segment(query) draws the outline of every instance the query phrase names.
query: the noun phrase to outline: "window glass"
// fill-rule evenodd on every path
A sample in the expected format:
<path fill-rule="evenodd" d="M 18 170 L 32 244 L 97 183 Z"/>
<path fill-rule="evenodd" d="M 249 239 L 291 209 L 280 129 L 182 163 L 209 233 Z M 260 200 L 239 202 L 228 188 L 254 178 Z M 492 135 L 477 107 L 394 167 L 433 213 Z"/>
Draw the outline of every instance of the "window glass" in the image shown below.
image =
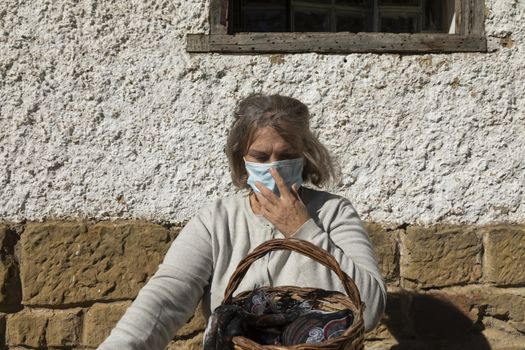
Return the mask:
<path fill-rule="evenodd" d="M 380 32 L 403 33 L 413 33 L 417 32 L 418 24 L 418 19 L 416 15 L 398 14 L 390 14 L 386 15 L 380 15 Z"/>
<path fill-rule="evenodd" d="M 352 13 L 338 13 L 336 16 L 336 31 L 339 32 L 355 32 L 353 33 L 363 32 L 367 31 L 368 26 L 366 16 Z"/>
<path fill-rule="evenodd" d="M 421 0 L 379 0 L 379 5 L 382 6 L 386 5 L 387 6 L 405 6 L 409 5 L 415 6 L 419 5 L 420 1 Z M 441 0 L 431 0 L 429 1 L 441 2 Z"/>
<path fill-rule="evenodd" d="M 300 1 L 295 1 L 293 2 L 297 4 L 301 3 L 318 4 L 323 5 L 321 4 L 326 4 L 330 5 L 332 2 L 332 0 L 298 0 Z"/>
<path fill-rule="evenodd" d="M 287 2 L 286 0 L 244 0 L 243 2 L 244 6 L 263 6 L 268 5 L 281 7 L 285 7 Z"/>
<path fill-rule="evenodd" d="M 444 10 L 443 5 L 441 1 L 425 1 L 425 21 L 423 31 L 434 32 L 439 32 L 443 31 L 444 27 Z"/>
<path fill-rule="evenodd" d="M 280 10 L 276 10 L 268 9 L 266 10 L 246 10 L 244 14 L 244 19 L 245 27 L 246 31 L 251 32 L 281 32 L 286 31 L 286 20 L 285 13 Z"/>
<path fill-rule="evenodd" d="M 312 8 L 296 8 L 293 12 L 293 23 L 294 31 L 299 32 L 330 32 L 330 12 L 327 10 Z"/>
<path fill-rule="evenodd" d="M 368 0 L 335 0 L 335 5 L 357 6 L 365 7 L 369 7 L 370 5 L 370 1 Z"/>
<path fill-rule="evenodd" d="M 422 32 L 449 32 L 451 25 L 443 23 L 453 17 L 454 6 L 447 5 L 447 1 L 435 0 L 266 0 L 232 0 L 233 19 L 230 28 L 231 32 L 363 32 L 417 33 Z"/>

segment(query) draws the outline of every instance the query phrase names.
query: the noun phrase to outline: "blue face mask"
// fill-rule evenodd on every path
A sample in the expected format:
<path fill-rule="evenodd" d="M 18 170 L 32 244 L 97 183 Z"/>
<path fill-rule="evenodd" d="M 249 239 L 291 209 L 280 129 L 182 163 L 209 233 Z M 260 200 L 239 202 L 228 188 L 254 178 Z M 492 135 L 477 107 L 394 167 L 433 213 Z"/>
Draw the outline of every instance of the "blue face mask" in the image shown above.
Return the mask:
<path fill-rule="evenodd" d="M 255 185 L 255 182 L 258 181 L 275 193 L 276 195 L 280 194 L 275 181 L 268 169 L 272 168 L 276 169 L 285 182 L 288 189 L 290 189 L 293 184 L 296 183 L 298 187 L 301 186 L 303 181 L 302 176 L 304 161 L 302 157 L 300 158 L 278 161 L 271 163 L 258 163 L 245 161 L 245 166 L 249 176 L 247 182 L 255 192 L 260 192 Z"/>

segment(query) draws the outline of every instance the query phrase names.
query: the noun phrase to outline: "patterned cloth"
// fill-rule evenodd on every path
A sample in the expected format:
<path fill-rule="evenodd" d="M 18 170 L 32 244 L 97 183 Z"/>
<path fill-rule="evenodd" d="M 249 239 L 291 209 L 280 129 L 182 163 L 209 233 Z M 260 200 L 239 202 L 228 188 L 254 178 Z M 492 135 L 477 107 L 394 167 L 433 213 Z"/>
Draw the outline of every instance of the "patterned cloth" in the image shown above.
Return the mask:
<path fill-rule="evenodd" d="M 234 349 L 231 341 L 234 336 L 243 336 L 263 345 L 282 345 L 287 346 L 305 343 L 317 343 L 337 337 L 350 327 L 354 319 L 353 312 L 348 309 L 332 312 L 327 312 L 311 308 L 317 304 L 317 300 L 299 300 L 291 294 L 282 294 L 277 298 L 256 287 L 247 298 L 232 305 L 222 305 L 216 308 L 208 321 L 204 339 L 204 350 Z"/>

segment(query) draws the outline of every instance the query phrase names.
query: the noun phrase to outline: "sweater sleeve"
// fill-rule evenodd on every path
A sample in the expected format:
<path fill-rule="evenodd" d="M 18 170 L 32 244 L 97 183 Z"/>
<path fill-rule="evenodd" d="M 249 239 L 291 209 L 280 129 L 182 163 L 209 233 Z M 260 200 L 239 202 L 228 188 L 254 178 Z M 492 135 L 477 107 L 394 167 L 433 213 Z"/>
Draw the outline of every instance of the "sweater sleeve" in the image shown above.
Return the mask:
<path fill-rule="evenodd" d="M 191 316 L 203 294 L 204 287 L 208 284 L 213 265 L 211 239 L 209 233 L 200 217 L 196 217 L 187 224 L 172 244 L 155 274 L 140 291 L 134 302 L 130 306 L 106 340 L 99 346 L 98 350 L 162 350 L 173 338 L 178 330 Z"/>
<path fill-rule="evenodd" d="M 361 299 L 365 303 L 364 320 L 366 332 L 372 330 L 378 323 L 384 312 L 386 304 L 386 288 L 377 264 L 374 252 L 367 233 L 357 213 L 349 201 L 341 199 L 330 217 L 325 218 L 326 222 L 322 225 L 327 228 L 325 232 L 313 219 L 308 220 L 292 237 L 306 240 L 326 250 L 337 260 L 341 267 L 354 281 L 360 293 Z M 336 274 L 331 272 L 325 267 L 309 258 L 306 262 L 304 257 L 295 255 L 298 272 L 304 281 L 327 281 L 329 286 L 340 286 L 341 284 Z"/>

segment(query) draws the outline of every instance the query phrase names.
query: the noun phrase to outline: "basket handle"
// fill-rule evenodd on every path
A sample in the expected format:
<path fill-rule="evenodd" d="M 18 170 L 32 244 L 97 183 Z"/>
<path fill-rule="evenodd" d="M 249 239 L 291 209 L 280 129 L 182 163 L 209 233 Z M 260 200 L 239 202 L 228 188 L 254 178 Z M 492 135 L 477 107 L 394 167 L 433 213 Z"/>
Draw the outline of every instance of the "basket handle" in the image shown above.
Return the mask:
<path fill-rule="evenodd" d="M 355 306 L 359 308 L 362 304 L 359 292 L 353 280 L 341 269 L 339 264 L 333 256 L 323 249 L 307 241 L 294 238 L 289 238 L 285 239 L 272 239 L 261 244 L 257 247 L 249 254 L 241 260 L 231 277 L 225 291 L 225 296 L 222 304 L 230 304 L 232 299 L 233 293 L 239 285 L 252 263 L 265 255 L 270 251 L 279 250 L 290 250 L 304 255 L 311 258 L 335 272 L 341 281 L 347 294 L 353 302 Z"/>

